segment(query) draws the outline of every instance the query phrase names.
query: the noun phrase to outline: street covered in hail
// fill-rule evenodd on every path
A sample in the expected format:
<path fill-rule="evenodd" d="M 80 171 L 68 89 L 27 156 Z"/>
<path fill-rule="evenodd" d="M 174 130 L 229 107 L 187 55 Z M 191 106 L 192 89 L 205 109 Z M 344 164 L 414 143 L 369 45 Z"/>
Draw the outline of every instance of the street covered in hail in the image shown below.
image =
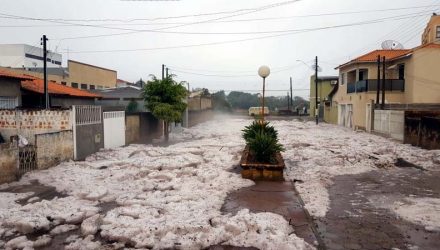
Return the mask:
<path fill-rule="evenodd" d="M 0 186 L 0 196 L 0 248 L 19 249 L 29 249 L 49 246 L 63 235 L 62 242 L 66 249 L 116 249 L 121 248 L 184 249 L 202 249 L 217 245 L 224 245 L 265 249 L 314 249 L 317 244 L 310 244 L 295 234 L 295 230 L 285 218 L 277 214 L 266 212 L 253 213 L 245 208 L 234 214 L 220 210 L 228 194 L 234 191 L 254 185 L 254 181 L 243 179 L 236 170 L 245 144 L 240 132 L 252 120 L 239 118 L 219 117 L 217 119 L 170 135 L 171 146 L 132 145 L 111 150 L 103 150 L 80 162 L 68 161 L 47 170 L 30 172 L 19 181 Z M 285 147 L 283 155 L 286 164 L 285 179 L 294 182 L 310 216 L 317 219 L 326 217 L 332 203 L 329 189 L 334 183 L 332 178 L 345 175 L 357 175 L 373 171 L 392 172 L 398 159 L 410 162 L 427 171 L 433 171 L 440 163 L 440 151 L 429 151 L 398 143 L 385 138 L 332 125 L 296 120 L 278 120 L 270 123 L 278 130 L 280 141 Z M 411 196 L 389 197 L 379 192 L 375 195 L 366 197 L 373 207 L 387 210 L 391 214 L 405 221 L 419 225 L 430 231 L 440 231 L 440 199 L 434 196 L 430 197 Z M 42 187 L 55 187 L 53 198 L 41 197 L 33 192 L 24 192 L 22 187 L 38 182 Z M 363 216 L 360 212 L 351 216 Z"/>

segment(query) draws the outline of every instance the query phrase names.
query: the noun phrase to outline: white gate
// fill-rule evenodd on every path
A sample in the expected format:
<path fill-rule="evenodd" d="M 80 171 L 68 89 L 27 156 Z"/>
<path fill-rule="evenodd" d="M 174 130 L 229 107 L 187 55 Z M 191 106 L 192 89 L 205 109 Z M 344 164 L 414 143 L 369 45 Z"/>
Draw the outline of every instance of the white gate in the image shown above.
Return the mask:
<path fill-rule="evenodd" d="M 114 148 L 126 145 L 125 144 L 125 111 L 119 111 L 115 112 L 103 112 L 104 124 L 104 148 Z"/>

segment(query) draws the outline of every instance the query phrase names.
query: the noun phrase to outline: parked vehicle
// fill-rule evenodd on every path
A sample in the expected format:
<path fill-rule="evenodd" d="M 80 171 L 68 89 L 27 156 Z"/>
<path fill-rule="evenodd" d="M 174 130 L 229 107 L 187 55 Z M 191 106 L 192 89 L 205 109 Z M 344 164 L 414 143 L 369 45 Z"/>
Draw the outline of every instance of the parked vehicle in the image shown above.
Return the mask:
<path fill-rule="evenodd" d="M 263 114 L 262 113 L 262 108 L 260 107 L 253 107 L 249 108 L 249 116 L 254 116 Z M 264 107 L 264 113 L 265 115 L 269 115 L 270 114 L 269 109 L 268 107 Z"/>

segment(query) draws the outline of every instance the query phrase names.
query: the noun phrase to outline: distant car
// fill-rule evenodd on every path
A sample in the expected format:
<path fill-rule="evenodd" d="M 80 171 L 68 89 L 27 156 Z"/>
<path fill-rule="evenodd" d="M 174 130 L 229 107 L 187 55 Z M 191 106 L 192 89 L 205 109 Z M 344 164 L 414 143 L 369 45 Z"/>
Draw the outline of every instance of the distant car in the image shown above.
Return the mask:
<path fill-rule="evenodd" d="M 260 107 L 253 107 L 249 108 L 249 116 L 254 116 L 263 114 L 262 113 L 262 108 Z M 264 107 L 264 113 L 265 115 L 269 115 L 270 114 L 269 109 L 268 107 Z"/>

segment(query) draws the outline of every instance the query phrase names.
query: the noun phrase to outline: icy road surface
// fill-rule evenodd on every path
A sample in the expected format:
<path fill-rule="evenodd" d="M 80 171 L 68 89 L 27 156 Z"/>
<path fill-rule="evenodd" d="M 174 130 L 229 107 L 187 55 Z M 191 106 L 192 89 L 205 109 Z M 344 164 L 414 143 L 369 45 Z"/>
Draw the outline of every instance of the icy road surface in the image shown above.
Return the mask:
<path fill-rule="evenodd" d="M 212 245 L 221 244 L 268 249 L 314 249 L 295 235 L 293 229 L 282 216 L 269 213 L 254 213 L 244 210 L 235 215 L 221 213 L 220 209 L 227 194 L 232 191 L 253 185 L 252 181 L 242 179 L 239 174 L 231 173 L 231 169 L 238 164 L 244 142 L 241 138 L 241 130 L 250 120 L 223 118 L 215 121 L 208 122 L 187 130 L 180 134 L 172 134 L 170 139 L 176 143 L 168 147 L 155 147 L 144 145 L 135 145 L 97 153 L 83 162 L 67 162 L 51 169 L 29 173 L 18 182 L 1 186 L 0 189 L 28 184 L 34 179 L 47 186 L 53 186 L 68 197 L 39 201 L 32 198 L 32 193 L 18 194 L 0 192 L 0 240 L 0 248 L 11 248 L 30 249 L 48 244 L 55 235 L 71 231 L 77 233 L 67 239 L 66 249 L 84 249 L 121 248 L 125 247 L 162 249 L 166 248 L 185 249 L 201 249 Z M 356 174 L 391 165 L 398 156 L 428 169 L 433 168 L 440 162 L 439 152 L 423 150 L 394 142 L 380 137 L 335 126 L 322 124 L 317 126 L 310 122 L 290 121 L 272 121 L 273 125 L 279 130 L 280 138 L 286 149 L 283 155 L 287 163 L 286 178 L 305 181 L 297 186 L 312 216 L 319 217 L 325 216 L 329 205 L 327 189 L 334 175 Z M 100 204 L 114 202 L 116 207 L 104 212 L 100 210 Z M 13 201 L 31 198 L 28 204 L 21 206 Z M 406 213 L 408 220 L 418 220 L 411 217 L 412 213 Z M 37 238 L 27 236 L 38 234 Z"/>

